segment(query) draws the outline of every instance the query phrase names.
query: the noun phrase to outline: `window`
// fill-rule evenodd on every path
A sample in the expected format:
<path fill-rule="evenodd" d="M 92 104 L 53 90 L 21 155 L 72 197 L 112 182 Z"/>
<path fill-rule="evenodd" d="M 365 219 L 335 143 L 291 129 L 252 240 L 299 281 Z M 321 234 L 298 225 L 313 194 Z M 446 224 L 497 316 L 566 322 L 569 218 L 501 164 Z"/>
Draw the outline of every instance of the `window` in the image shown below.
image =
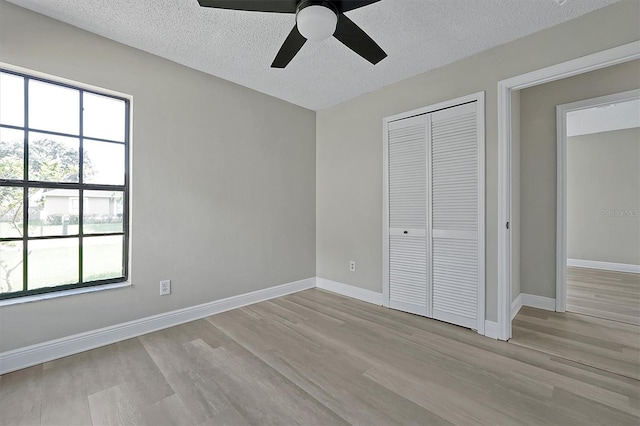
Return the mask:
<path fill-rule="evenodd" d="M 128 277 L 129 198 L 129 100 L 7 70 L 0 69 L 0 299 L 125 281 Z"/>

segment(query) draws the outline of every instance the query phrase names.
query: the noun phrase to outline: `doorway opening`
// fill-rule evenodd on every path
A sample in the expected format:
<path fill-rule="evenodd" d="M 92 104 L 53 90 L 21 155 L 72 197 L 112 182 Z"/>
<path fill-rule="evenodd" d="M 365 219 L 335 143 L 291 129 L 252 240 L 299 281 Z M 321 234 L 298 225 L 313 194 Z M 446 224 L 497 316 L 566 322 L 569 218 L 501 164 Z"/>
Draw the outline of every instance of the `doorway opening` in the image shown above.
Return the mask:
<path fill-rule="evenodd" d="M 520 294 L 512 294 L 512 263 L 520 259 L 514 259 L 513 253 L 512 230 L 521 224 L 512 222 L 513 193 L 514 189 L 512 184 L 513 170 L 513 129 L 515 116 L 512 107 L 514 93 L 527 88 L 544 84 L 636 60 L 640 58 L 640 40 L 593 54 L 500 81 L 498 85 L 498 178 L 499 182 L 498 193 L 498 309 L 496 338 L 503 340 L 510 340 L 512 333 L 512 318 L 518 311 L 518 307 L 523 305 L 524 299 Z M 544 299 L 534 297 L 529 299 L 529 303 L 547 306 L 550 301 L 553 305 L 550 310 L 555 310 L 555 288 L 552 296 Z M 555 260 L 555 246 L 550 251 Z M 551 283 L 552 288 L 555 287 L 555 278 Z"/>
<path fill-rule="evenodd" d="M 557 217 L 556 312 L 567 311 L 640 326 L 640 89 L 570 103 L 557 106 Z"/>
<path fill-rule="evenodd" d="M 637 79 L 640 60 L 621 63 L 511 93 L 513 106 L 511 166 L 516 178 L 511 180 L 514 207 L 510 217 L 513 222 L 511 237 L 512 248 L 511 289 L 515 294 L 510 342 L 551 355 L 551 362 L 596 369 L 634 380 L 640 379 L 640 326 L 636 322 L 640 314 L 640 275 L 632 272 L 640 263 L 640 218 L 634 216 L 640 205 L 640 124 L 620 124 L 623 109 L 631 110 L 632 120 L 640 121 L 639 86 Z M 631 269 L 611 271 L 612 267 Z"/>

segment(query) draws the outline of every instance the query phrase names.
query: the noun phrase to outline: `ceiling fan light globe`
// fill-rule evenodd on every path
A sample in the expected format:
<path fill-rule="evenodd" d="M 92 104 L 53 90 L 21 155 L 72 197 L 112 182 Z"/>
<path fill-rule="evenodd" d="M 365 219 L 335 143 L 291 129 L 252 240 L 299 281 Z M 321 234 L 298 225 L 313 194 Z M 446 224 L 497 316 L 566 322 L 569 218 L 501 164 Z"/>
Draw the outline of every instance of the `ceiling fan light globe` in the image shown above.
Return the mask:
<path fill-rule="evenodd" d="M 317 41 L 326 39 L 332 36 L 335 32 L 338 18 L 335 12 L 329 8 L 321 5 L 311 5 L 298 11 L 296 18 L 297 27 L 300 34 L 308 40 Z"/>

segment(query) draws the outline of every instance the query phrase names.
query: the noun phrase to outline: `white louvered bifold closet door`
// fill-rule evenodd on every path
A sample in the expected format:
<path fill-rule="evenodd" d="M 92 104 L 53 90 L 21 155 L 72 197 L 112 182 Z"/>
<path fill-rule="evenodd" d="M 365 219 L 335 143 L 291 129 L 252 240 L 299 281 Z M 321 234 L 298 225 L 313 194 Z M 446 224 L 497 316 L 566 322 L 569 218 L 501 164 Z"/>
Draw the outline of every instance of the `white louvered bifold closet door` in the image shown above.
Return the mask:
<path fill-rule="evenodd" d="M 478 137 L 477 102 L 463 105 L 439 111 L 431 114 L 430 138 L 431 145 L 431 258 L 432 316 L 437 319 L 475 329 L 478 325 L 479 260 L 478 235 L 478 199 L 479 189 L 478 166 Z"/>
<path fill-rule="evenodd" d="M 426 117 L 422 115 L 389 123 L 388 132 L 389 224 L 389 307 L 421 315 L 427 315 L 427 249 L 426 238 L 427 216 L 427 164 Z"/>

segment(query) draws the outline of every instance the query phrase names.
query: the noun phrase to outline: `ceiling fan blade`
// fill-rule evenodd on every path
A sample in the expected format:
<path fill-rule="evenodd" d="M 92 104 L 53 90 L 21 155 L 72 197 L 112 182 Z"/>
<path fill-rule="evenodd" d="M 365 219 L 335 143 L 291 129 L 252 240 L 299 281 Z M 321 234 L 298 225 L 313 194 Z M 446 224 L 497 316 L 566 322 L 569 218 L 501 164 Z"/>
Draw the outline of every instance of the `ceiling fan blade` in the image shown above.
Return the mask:
<path fill-rule="evenodd" d="M 370 38 L 365 32 L 345 15 L 340 15 L 338 19 L 336 30 L 333 36 L 356 53 L 375 65 L 387 56 L 377 43 Z"/>
<path fill-rule="evenodd" d="M 273 68 L 285 68 L 300 50 L 307 40 L 300 34 L 296 26 L 294 26 L 276 56 L 271 66 Z"/>
<path fill-rule="evenodd" d="M 296 13 L 297 0 L 198 0 L 201 7 L 248 11 L 282 13 Z"/>
<path fill-rule="evenodd" d="M 342 13 L 362 7 L 367 6 L 371 4 L 379 2 L 381 0 L 334 0 L 332 3 L 334 4 L 340 13 Z"/>

